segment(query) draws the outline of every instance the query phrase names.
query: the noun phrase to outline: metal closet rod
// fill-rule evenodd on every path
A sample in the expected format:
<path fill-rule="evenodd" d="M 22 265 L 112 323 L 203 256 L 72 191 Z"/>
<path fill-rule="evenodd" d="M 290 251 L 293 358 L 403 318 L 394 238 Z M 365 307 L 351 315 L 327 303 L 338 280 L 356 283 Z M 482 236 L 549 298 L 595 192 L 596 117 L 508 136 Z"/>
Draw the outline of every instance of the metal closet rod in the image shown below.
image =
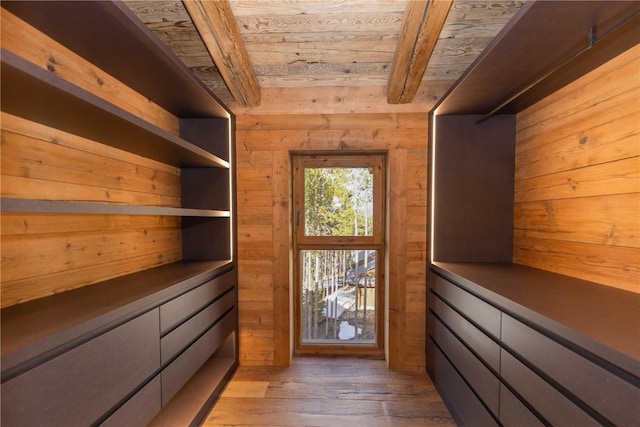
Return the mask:
<path fill-rule="evenodd" d="M 583 55 L 615 33 L 639 17 L 640 17 L 640 12 L 637 12 L 632 15 L 618 24 L 606 33 L 598 38 L 596 35 L 596 26 L 589 27 L 589 46 L 580 51 L 546 74 L 500 104 L 480 119 L 475 122 L 475 126 L 481 124 L 495 115 L 507 106 L 551 76 L 574 61 L 578 60 Z"/>

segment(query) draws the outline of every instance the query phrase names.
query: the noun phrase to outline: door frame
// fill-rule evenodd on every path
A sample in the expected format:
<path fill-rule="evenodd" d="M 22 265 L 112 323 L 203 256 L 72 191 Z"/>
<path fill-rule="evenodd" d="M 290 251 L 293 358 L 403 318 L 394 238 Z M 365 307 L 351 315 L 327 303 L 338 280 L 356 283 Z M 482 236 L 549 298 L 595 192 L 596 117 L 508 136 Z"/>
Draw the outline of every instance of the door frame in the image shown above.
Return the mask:
<path fill-rule="evenodd" d="M 386 218 L 386 153 L 377 152 L 329 153 L 292 153 L 293 213 L 292 217 L 293 263 L 293 305 L 294 311 L 293 328 L 293 354 L 302 355 L 352 356 L 378 358 L 384 358 L 385 352 L 385 275 L 386 257 L 385 238 Z M 302 343 L 301 306 L 301 262 L 300 251 L 309 249 L 376 250 L 376 336 L 375 343 Z M 350 167 L 354 168 L 365 167 L 373 168 L 374 190 L 374 216 L 373 232 L 371 236 L 304 236 L 304 167 Z"/>

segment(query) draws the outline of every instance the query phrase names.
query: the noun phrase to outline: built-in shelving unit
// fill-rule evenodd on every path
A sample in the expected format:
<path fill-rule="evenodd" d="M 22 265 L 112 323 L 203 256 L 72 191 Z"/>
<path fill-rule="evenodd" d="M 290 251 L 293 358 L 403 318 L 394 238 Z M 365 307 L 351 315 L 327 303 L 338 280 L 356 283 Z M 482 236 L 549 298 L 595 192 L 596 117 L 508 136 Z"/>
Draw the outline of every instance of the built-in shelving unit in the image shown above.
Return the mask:
<path fill-rule="evenodd" d="M 189 142 L 170 134 L 82 89 L 51 73 L 3 49 L 1 54 L 3 91 L 2 98 L 2 107 L 3 111 L 41 123 L 149 158 L 180 167 L 216 167 L 229 168 L 229 162 Z"/>
<path fill-rule="evenodd" d="M 1 199 L 1 213 L 125 216 L 180 217 L 182 260 L 15 305 L 2 309 L 2 424 L 67 425 L 146 425 L 155 417 L 185 425 L 196 423 L 204 417 L 238 364 L 237 319 L 237 275 L 235 264 L 234 117 L 188 69 L 120 2 L 3 2 L 3 7 L 180 118 L 180 136 L 173 135 L 3 48 L 1 54 L 2 112 L 159 162 L 180 168 L 181 207 L 150 206 L 80 200 Z M 189 404 L 176 406 L 175 401 L 187 396 Z"/>
<path fill-rule="evenodd" d="M 640 394 L 640 349 L 638 345 L 637 323 L 640 316 L 640 295 L 537 269 L 510 263 L 434 263 L 430 274 L 429 309 L 429 342 L 428 348 L 429 372 L 460 425 L 633 425 L 638 421 Z"/>
<path fill-rule="evenodd" d="M 431 170 L 429 222 L 432 247 L 428 279 L 426 369 L 459 425 L 636 425 L 640 417 L 640 337 L 637 326 L 640 319 L 640 295 L 593 282 L 513 263 L 515 166 L 517 114 L 572 81 L 640 43 L 637 27 L 640 14 L 637 4 L 623 2 L 557 2 L 528 1 L 431 112 L 429 162 Z"/>
<path fill-rule="evenodd" d="M 17 199 L 2 198 L 0 202 L 2 206 L 2 212 L 58 213 L 81 214 L 107 214 L 130 215 L 152 215 L 209 218 L 229 218 L 231 213 L 227 210 L 197 209 L 145 206 L 135 206 L 101 203 L 94 203 L 67 201 L 45 200 Z"/>

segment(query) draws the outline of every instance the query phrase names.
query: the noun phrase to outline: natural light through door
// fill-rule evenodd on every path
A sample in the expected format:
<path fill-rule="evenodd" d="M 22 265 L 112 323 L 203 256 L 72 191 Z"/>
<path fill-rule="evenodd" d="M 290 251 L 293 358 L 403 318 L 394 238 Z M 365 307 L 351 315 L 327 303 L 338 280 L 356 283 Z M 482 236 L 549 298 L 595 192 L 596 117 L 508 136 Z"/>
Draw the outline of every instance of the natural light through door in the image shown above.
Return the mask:
<path fill-rule="evenodd" d="M 349 353 L 380 354 L 382 350 L 383 298 L 382 272 L 384 252 L 383 243 L 384 157 L 379 155 L 294 156 L 294 168 L 296 268 L 296 348 L 298 352 L 329 353 Z"/>

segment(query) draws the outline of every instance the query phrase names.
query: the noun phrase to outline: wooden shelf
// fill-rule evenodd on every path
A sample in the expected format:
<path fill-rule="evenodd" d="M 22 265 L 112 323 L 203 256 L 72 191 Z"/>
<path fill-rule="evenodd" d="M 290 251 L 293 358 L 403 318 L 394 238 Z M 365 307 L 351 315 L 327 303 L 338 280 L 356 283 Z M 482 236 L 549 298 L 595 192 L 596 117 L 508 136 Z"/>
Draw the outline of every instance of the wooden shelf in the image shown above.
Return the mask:
<path fill-rule="evenodd" d="M 168 164 L 180 167 L 215 167 L 229 169 L 229 162 L 218 157 L 191 143 L 158 128 L 51 73 L 31 63 L 8 51 L 1 49 L 1 78 L 2 92 L 1 105 L 2 111 L 35 121 L 139 155 Z"/>
<path fill-rule="evenodd" d="M 179 136 L 161 129 L 53 73 L 5 49 L 0 49 L 1 111 L 133 154 L 181 168 L 180 191 L 181 207 L 137 206 L 100 201 L 0 198 L 0 212 L 51 215 L 43 220 L 55 230 L 55 214 L 78 215 L 78 219 L 91 220 L 90 215 L 180 216 L 181 238 L 174 238 L 170 253 L 182 250 L 182 260 L 154 268 L 154 264 L 165 257 L 164 248 L 148 245 L 149 269 L 105 280 L 103 276 L 86 276 L 66 288 L 55 282 L 55 295 L 48 286 L 0 310 L 2 329 L 0 337 L 3 419 L 24 420 L 23 414 L 33 414 L 34 420 L 64 420 L 85 410 L 87 421 L 130 420 L 132 412 L 152 418 L 170 394 L 164 392 L 167 385 L 177 391 L 197 369 L 191 358 L 198 356 L 198 366 L 210 358 L 177 395 L 162 416 L 184 420 L 202 419 L 238 365 L 236 239 L 234 159 L 234 116 L 177 57 L 121 1 L 41 2 L 3 1 L 2 7 L 175 116 L 179 121 Z M 175 300 L 184 305 L 185 323 L 161 337 L 159 321 Z M 186 343 L 197 336 L 201 336 L 175 358 L 159 352 L 164 343 L 180 337 Z M 221 283 L 229 287 L 223 297 L 210 303 L 214 310 L 200 308 L 201 296 Z M 198 328 L 217 310 L 226 309 L 223 326 L 213 325 L 203 335 Z M 53 279 L 44 272 L 31 280 L 46 284 Z M 75 356 L 89 351 L 102 355 L 98 358 Z M 110 352 L 122 357 L 111 366 Z M 71 378 L 75 381 L 50 381 L 46 378 Z M 59 393 L 57 386 L 61 384 L 70 392 Z M 78 231 L 72 237 L 82 239 L 83 233 Z M 124 274 L 124 268 L 108 274 Z M 186 339 L 183 331 L 195 334 Z M 218 339 L 224 342 L 216 352 Z M 57 408 L 54 412 L 42 401 Z M 96 372 L 100 383 L 92 381 Z M 122 356 L 127 348 L 131 357 Z M 86 393 L 87 380 L 92 392 Z M 139 377 L 127 375 L 134 370 Z M 16 248 L 19 257 L 24 249 Z"/>
<path fill-rule="evenodd" d="M 219 117 L 228 119 L 232 114 L 174 53 L 145 26 L 123 1 L 54 1 L 40 2 L 33 8 L 32 2 L 3 0 L 1 6 L 81 56 L 178 117 L 183 118 Z M 113 47 L 118 47 L 117 54 Z"/>
<path fill-rule="evenodd" d="M 115 204 L 52 200 L 41 200 L 2 198 L 0 201 L 0 211 L 4 213 L 35 213 L 58 214 L 87 214 L 91 215 L 95 214 L 110 215 L 142 215 L 165 216 L 195 217 L 208 218 L 230 218 L 230 212 L 226 210 L 217 210 L 182 208 L 147 206 L 138 206 Z"/>
<path fill-rule="evenodd" d="M 149 427 L 198 425 L 202 423 L 224 387 L 230 379 L 238 365 L 237 361 L 230 357 L 224 357 L 214 354 L 183 387 L 151 422 Z"/>
<path fill-rule="evenodd" d="M 232 260 L 215 261 L 181 261 L 104 281 L 99 283 L 5 308 L 1 312 L 2 327 L 1 344 L 3 381 L 68 350 L 68 346 L 75 346 L 96 336 L 184 292 L 233 268 Z"/>
<path fill-rule="evenodd" d="M 513 114 L 521 111 L 638 43 L 640 34 L 637 30 L 638 22 L 638 2 L 552 2 L 541 0 L 526 2 L 482 53 L 432 109 L 439 115 L 485 115 L 499 113 Z M 591 31 L 596 29 L 597 33 L 591 41 Z"/>

